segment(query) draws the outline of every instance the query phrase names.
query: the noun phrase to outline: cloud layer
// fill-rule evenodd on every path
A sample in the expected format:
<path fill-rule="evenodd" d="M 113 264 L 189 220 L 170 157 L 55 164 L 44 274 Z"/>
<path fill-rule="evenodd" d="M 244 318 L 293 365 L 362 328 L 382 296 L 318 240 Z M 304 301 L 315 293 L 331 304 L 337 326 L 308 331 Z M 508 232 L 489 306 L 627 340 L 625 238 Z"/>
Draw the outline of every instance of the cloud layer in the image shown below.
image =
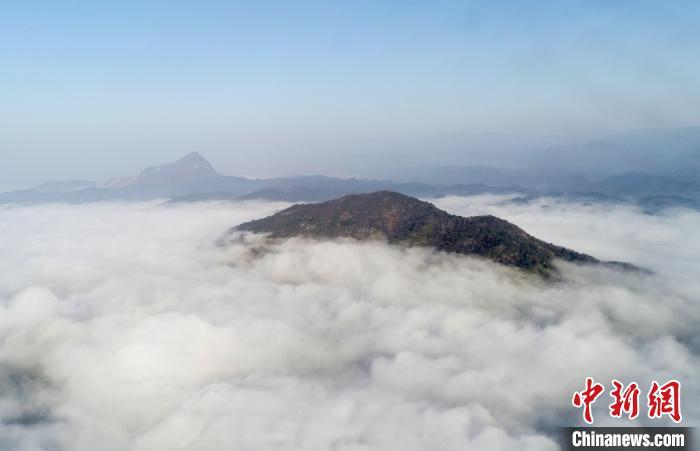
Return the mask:
<path fill-rule="evenodd" d="M 581 421 L 569 403 L 572 392 L 581 389 L 585 376 L 594 376 L 607 385 L 612 378 L 638 381 L 644 388 L 651 379 L 679 378 L 683 383 L 684 424 L 694 425 L 700 416 L 698 310 L 700 283 L 692 278 L 700 268 L 699 214 L 683 211 L 648 217 L 632 208 L 543 202 L 526 205 L 504 204 L 501 196 L 440 199 L 439 206 L 457 214 L 496 213 L 539 237 L 608 259 L 625 260 L 655 269 L 653 277 L 563 264 L 563 280 L 551 284 L 485 261 L 375 243 L 289 241 L 269 246 L 259 236 L 234 234 L 221 246 L 216 242 L 230 226 L 281 209 L 285 204 L 247 202 L 167 206 L 152 203 L 3 207 L 0 214 L 0 448 L 18 450 L 52 449 L 67 450 L 260 449 L 349 450 L 556 449 L 556 428 Z M 608 398 L 595 404 L 596 424 L 610 422 L 605 412 Z"/>

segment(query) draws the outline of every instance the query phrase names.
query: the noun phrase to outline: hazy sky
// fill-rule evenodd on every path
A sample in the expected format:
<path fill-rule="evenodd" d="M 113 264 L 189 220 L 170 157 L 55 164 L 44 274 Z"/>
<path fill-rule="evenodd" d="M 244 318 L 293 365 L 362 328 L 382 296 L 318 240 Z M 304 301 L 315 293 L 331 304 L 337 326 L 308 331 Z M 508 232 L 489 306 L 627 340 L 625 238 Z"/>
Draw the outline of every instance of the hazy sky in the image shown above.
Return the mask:
<path fill-rule="evenodd" d="M 201 151 L 223 174 L 264 175 L 321 171 L 341 173 L 359 160 L 367 162 L 377 153 L 394 156 L 418 151 L 439 152 L 445 148 L 470 150 L 492 146 L 528 147 L 589 138 L 626 129 L 696 125 L 700 123 L 700 56 L 700 3 L 691 1 L 461 1 L 372 1 L 342 2 L 128 1 L 112 2 L 3 1 L 0 14 L 0 186 L 38 182 L 48 178 L 96 178 L 133 173 L 144 166 L 170 161 L 189 151 Z"/>

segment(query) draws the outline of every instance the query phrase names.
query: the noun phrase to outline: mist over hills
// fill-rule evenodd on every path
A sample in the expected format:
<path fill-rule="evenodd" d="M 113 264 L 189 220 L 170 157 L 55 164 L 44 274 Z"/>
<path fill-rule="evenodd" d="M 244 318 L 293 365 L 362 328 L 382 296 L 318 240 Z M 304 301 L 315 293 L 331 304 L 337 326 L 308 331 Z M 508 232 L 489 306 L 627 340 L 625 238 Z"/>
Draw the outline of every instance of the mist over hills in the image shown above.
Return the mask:
<path fill-rule="evenodd" d="M 547 196 L 573 198 L 612 202 L 630 202 L 642 205 L 649 213 L 667 207 L 681 206 L 700 209 L 700 126 L 666 130 L 637 130 L 620 133 L 582 144 L 531 150 L 520 154 L 497 155 L 493 158 L 508 162 L 499 166 L 424 166 L 392 171 L 386 176 L 399 181 L 452 184 L 466 180 L 492 187 L 517 186 L 532 197 Z"/>
<path fill-rule="evenodd" d="M 629 202 L 639 204 L 651 213 L 669 207 L 700 208 L 700 126 L 673 130 L 644 130 L 621 133 L 583 144 L 529 151 L 501 158 L 508 163 L 495 166 L 424 166 L 402 169 L 399 161 L 395 168 L 386 168 L 382 178 L 347 178 L 313 175 L 257 179 L 220 174 L 200 153 L 193 152 L 174 162 L 145 169 L 135 176 L 115 178 L 100 182 L 85 180 L 51 181 L 32 188 L 0 194 L 0 203 L 92 202 L 106 200 L 145 200 L 162 198 L 177 202 L 215 200 L 274 200 L 296 202 L 312 202 L 328 200 L 348 194 L 390 190 L 408 195 L 428 198 L 449 195 L 470 195 L 484 193 L 522 193 L 521 202 L 543 196 L 610 202 Z"/>
<path fill-rule="evenodd" d="M 437 199 L 436 206 L 457 216 L 485 213 L 506 218 L 531 233 L 601 258 L 649 263 L 655 274 L 646 276 L 589 265 L 561 263 L 561 279 L 549 284 L 488 260 L 374 241 L 324 240 L 282 240 L 268 243 L 260 234 L 236 233 L 223 246 L 215 242 L 230 226 L 270 215 L 288 205 L 273 202 L 195 203 L 124 202 L 3 207 L 0 273 L 3 372 L 0 376 L 3 391 L 0 426 L 8 449 L 46 449 L 84 451 L 195 449 L 327 450 L 342 441 L 367 444 L 367 449 L 555 451 L 561 422 L 584 423 L 570 403 L 571 393 L 582 386 L 584 374 L 605 381 L 615 378 L 640 381 L 676 378 L 684 382 L 684 422 L 696 425 L 700 414 L 698 320 L 700 245 L 700 212 L 678 211 L 652 217 L 628 206 L 540 201 L 524 205 L 502 205 L 498 195 Z M 616 426 L 600 398 L 594 416 L 604 426 Z"/>
<path fill-rule="evenodd" d="M 552 171 L 562 171 L 581 174 L 594 180 L 627 172 L 643 172 L 656 174 L 671 173 L 683 168 L 689 164 L 696 165 L 700 164 L 700 127 L 687 127 L 674 129 L 657 129 L 635 130 L 618 133 L 581 144 L 555 147 L 533 152 L 523 166 L 529 170 Z"/>

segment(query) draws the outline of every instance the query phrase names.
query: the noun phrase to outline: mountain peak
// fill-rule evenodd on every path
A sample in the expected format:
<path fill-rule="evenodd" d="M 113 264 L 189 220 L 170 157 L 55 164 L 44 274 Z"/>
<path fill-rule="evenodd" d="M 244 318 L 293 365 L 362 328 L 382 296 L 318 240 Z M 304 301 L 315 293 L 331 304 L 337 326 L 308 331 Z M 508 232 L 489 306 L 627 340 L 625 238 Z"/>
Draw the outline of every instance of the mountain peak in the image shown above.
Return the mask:
<path fill-rule="evenodd" d="M 186 183 L 205 180 L 211 180 L 220 176 L 207 160 L 197 152 L 192 152 L 172 163 L 148 168 L 142 171 L 134 183 L 151 185 L 155 184 L 176 183 Z"/>
<path fill-rule="evenodd" d="M 492 216 L 461 217 L 450 214 L 425 201 L 391 191 L 381 191 L 372 193 L 351 195 L 316 204 L 298 204 L 269 217 L 240 224 L 235 230 L 268 233 L 271 238 L 285 238 L 299 236 L 324 239 L 329 238 L 346 237 L 362 240 L 381 238 L 392 244 L 410 245 L 431 247 L 444 252 L 481 256 L 503 264 L 546 275 L 554 271 L 553 260 L 558 259 L 575 262 L 594 263 L 599 261 L 593 257 L 539 240 L 508 221 Z"/>
<path fill-rule="evenodd" d="M 184 163 L 198 163 L 196 162 L 209 164 L 207 160 L 198 152 L 194 151 L 189 153 L 175 162 L 175 164 Z"/>

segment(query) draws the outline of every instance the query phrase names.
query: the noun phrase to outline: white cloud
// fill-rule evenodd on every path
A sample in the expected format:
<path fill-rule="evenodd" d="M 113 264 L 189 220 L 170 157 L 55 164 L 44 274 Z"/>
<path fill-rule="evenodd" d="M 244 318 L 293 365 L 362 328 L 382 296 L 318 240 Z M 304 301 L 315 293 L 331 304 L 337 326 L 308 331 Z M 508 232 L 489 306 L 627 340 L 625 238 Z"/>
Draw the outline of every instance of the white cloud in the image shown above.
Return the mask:
<path fill-rule="evenodd" d="M 500 198 L 445 198 L 438 203 L 453 213 L 495 212 L 542 238 L 605 258 L 632 261 L 659 271 L 653 277 L 563 264 L 564 281 L 548 283 L 482 260 L 372 243 L 291 241 L 270 246 L 254 235 L 235 235 L 225 247 L 215 242 L 231 225 L 281 209 L 285 204 L 249 203 L 162 206 L 151 203 L 66 206 L 4 207 L 0 216 L 0 449 L 134 450 L 191 449 L 267 449 L 344 450 L 555 449 L 556 426 L 572 424 L 581 417 L 568 403 L 589 374 L 607 384 L 612 377 L 642 383 L 674 377 L 684 381 L 684 419 L 692 426 L 698 419 L 698 335 L 700 287 L 689 275 L 700 269 L 700 239 L 692 234 L 700 215 L 684 211 L 652 218 L 627 207 L 607 207 L 554 203 L 503 207 Z M 596 421 L 604 421 L 608 398 L 596 404 Z"/>

